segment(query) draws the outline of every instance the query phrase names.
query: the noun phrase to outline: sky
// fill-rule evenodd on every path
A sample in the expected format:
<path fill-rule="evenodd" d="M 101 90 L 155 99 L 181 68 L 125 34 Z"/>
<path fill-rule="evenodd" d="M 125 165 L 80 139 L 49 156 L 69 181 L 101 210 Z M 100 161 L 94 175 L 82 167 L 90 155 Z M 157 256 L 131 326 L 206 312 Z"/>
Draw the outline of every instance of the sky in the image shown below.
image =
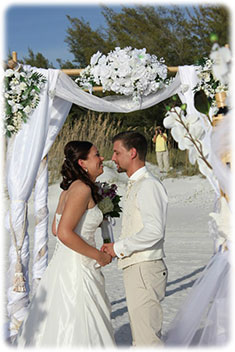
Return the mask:
<path fill-rule="evenodd" d="M 67 34 L 66 30 L 71 25 L 66 15 L 73 17 L 83 18 L 88 22 L 94 30 L 100 26 L 105 24 L 104 18 L 101 12 L 102 10 L 99 4 L 86 5 L 77 3 L 80 5 L 71 4 L 73 5 L 33 5 L 28 4 L 20 5 L 11 5 L 5 9 L 4 42 L 4 55 L 6 58 L 9 52 L 16 51 L 19 59 L 28 56 L 28 48 L 32 49 L 35 54 L 39 52 L 43 54 L 55 67 L 59 67 L 56 61 L 57 58 L 64 60 L 72 60 L 73 56 L 69 51 L 68 46 L 64 41 Z M 112 7 L 116 11 L 120 11 L 121 7 L 117 5 Z"/>
<path fill-rule="evenodd" d="M 69 0 L 66 5 L 66 1 L 47 1 L 41 0 L 40 3 L 36 1 L 9 1 L 2 0 L 5 4 L 1 10 L 2 20 L 3 60 L 6 60 L 9 52 L 16 51 L 18 59 L 23 59 L 23 57 L 28 57 L 28 48 L 32 49 L 35 54 L 39 52 L 43 54 L 55 68 L 59 68 L 56 58 L 60 58 L 63 62 L 67 60 L 72 61 L 74 57 L 69 51 L 68 45 L 64 41 L 67 35 L 66 30 L 70 25 L 70 21 L 67 19 L 66 15 L 73 17 L 84 18 L 85 21 L 89 22 L 93 30 L 97 29 L 100 26 L 105 26 L 105 21 L 102 13 L 101 2 L 86 0 L 86 2 L 76 1 Z M 181 1 L 169 1 L 169 3 L 165 1 L 138 1 L 132 2 L 124 0 L 121 2 L 111 1 L 103 1 L 104 4 L 112 8 L 117 12 L 121 11 L 122 6 L 136 6 L 137 4 L 154 5 L 180 4 L 185 5 L 197 5 L 205 2 L 200 0 L 187 2 Z M 206 4 L 214 4 L 214 1 L 207 0 Z M 223 3 L 223 1 L 218 2 Z"/>

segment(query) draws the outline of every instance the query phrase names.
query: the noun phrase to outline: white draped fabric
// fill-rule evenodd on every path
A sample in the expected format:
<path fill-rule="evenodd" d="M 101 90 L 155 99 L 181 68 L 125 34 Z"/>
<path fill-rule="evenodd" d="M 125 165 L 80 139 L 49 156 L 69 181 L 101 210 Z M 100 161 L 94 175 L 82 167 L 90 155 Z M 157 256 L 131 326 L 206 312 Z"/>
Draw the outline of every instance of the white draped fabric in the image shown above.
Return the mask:
<path fill-rule="evenodd" d="M 7 184 L 10 201 L 10 206 L 6 221 L 6 227 L 14 239 L 9 251 L 10 265 L 8 279 L 8 303 L 7 308 L 10 321 L 9 324 L 9 336 L 13 336 L 17 334 L 21 322 L 24 318 L 29 302 L 29 289 L 28 276 L 29 254 L 29 236 L 27 230 L 27 202 L 32 192 L 41 162 L 48 152 L 63 124 L 73 103 L 95 111 L 114 112 L 129 112 L 150 107 L 178 92 L 181 86 L 179 75 L 176 76 L 172 84 L 159 92 L 143 98 L 141 106 L 134 104 L 131 98 L 121 97 L 99 98 L 83 91 L 66 75 L 58 70 L 48 70 L 33 68 L 33 70 L 39 72 L 45 76 L 47 80 L 46 84 L 40 96 L 40 103 L 29 118 L 27 123 L 23 125 L 18 134 L 13 137 L 8 141 L 7 160 Z M 33 249 L 35 254 L 43 248 L 44 254 L 40 261 L 35 260 L 36 265 L 33 270 L 33 277 L 39 280 L 46 266 L 46 225 L 43 230 L 36 234 L 36 240 L 40 248 Z M 18 257 L 21 262 L 25 281 L 25 291 L 15 292 L 13 284 L 15 273 L 15 266 Z M 46 184 L 43 186 L 36 183 L 36 191 L 35 208 L 37 213 L 39 211 L 43 202 L 44 213 L 45 222 L 47 217 L 45 205 L 46 193 L 47 193 Z M 37 186 L 41 189 L 44 187 L 44 200 L 40 199 L 37 192 Z"/>
<path fill-rule="evenodd" d="M 9 333 L 10 336 L 15 335 L 26 312 L 29 301 L 28 269 L 29 259 L 29 240 L 27 230 L 27 202 L 31 194 L 39 168 L 40 163 L 44 155 L 45 146 L 53 143 L 52 137 L 55 137 L 55 131 L 59 132 L 68 113 L 72 103 L 64 101 L 61 105 L 61 111 L 58 111 L 58 106 L 55 106 L 50 91 L 55 89 L 59 72 L 58 70 L 43 70 L 34 68 L 46 77 L 47 82 L 40 98 L 40 103 L 28 120 L 19 133 L 8 141 L 7 160 L 7 181 L 8 192 L 10 199 L 10 207 L 7 217 L 7 227 L 12 237 L 15 234 L 17 244 L 20 251 L 18 254 L 21 258 L 21 262 L 23 266 L 23 271 L 26 281 L 26 291 L 16 292 L 13 289 L 13 285 L 15 273 L 15 266 L 17 258 L 15 245 L 13 241 L 9 252 L 10 264 L 8 279 L 8 314 L 10 318 Z M 56 120 L 52 119 L 57 115 L 61 115 Z"/>
<path fill-rule="evenodd" d="M 229 196 L 230 200 L 232 196 L 231 187 L 231 165 L 226 165 L 221 161 L 224 157 L 229 155 L 232 159 L 232 142 L 231 133 L 233 130 L 233 117 L 231 112 L 224 116 L 222 120 L 216 125 L 211 136 L 211 143 L 212 149 L 211 147 L 210 161 L 220 186 L 224 193 L 225 193 Z"/>
<path fill-rule="evenodd" d="M 197 346 L 225 346 L 232 337 L 230 313 L 231 307 L 231 290 L 230 286 L 231 274 L 231 250 L 232 230 L 230 221 L 232 213 L 228 203 L 223 196 L 219 198 L 220 209 L 219 213 L 213 213 L 209 214 L 217 221 L 214 221 L 214 237 L 220 245 L 218 251 L 210 260 L 202 274 L 193 286 L 188 296 L 170 326 L 165 341 L 166 346 L 184 347 Z M 232 150 L 231 141 L 229 137 L 232 126 L 231 115 L 226 115 L 220 123 L 213 129 L 211 141 L 211 160 L 214 173 L 219 181 L 221 187 L 231 200 L 231 168 L 220 161 L 221 157 Z"/>
<path fill-rule="evenodd" d="M 75 104 L 95 111 L 104 112 L 120 112 L 127 113 L 139 110 L 146 109 L 157 104 L 166 99 L 179 92 L 181 88 L 181 84 L 179 75 L 177 74 L 172 83 L 168 86 L 155 93 L 149 95 L 142 98 L 142 101 L 140 105 L 134 102 L 131 97 L 119 96 L 109 96 L 104 98 L 100 98 L 93 95 L 87 93 L 80 89 L 75 82 L 62 72 L 60 72 L 55 92 L 56 96 L 69 101 Z"/>

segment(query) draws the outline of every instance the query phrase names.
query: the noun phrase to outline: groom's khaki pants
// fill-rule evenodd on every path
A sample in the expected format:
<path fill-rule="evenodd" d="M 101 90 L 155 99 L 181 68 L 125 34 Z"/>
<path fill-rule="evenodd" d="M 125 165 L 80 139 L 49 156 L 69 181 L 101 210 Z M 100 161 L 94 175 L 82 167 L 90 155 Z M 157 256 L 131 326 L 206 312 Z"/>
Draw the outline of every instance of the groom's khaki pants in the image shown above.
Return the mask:
<path fill-rule="evenodd" d="M 167 269 L 163 260 L 156 260 L 152 261 L 148 261 L 135 264 L 123 269 L 124 286 L 125 286 L 127 305 L 129 314 L 132 333 L 133 343 L 134 346 L 145 346 L 162 345 L 161 336 L 162 323 L 163 317 L 161 304 L 160 303 L 165 296 L 167 277 Z"/>

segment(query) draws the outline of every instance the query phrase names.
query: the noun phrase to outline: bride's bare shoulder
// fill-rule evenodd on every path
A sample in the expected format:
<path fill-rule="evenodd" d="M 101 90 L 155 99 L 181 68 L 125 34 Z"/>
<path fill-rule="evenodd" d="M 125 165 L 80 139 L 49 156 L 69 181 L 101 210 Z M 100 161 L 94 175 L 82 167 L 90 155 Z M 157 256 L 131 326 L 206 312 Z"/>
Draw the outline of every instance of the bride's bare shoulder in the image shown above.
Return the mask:
<path fill-rule="evenodd" d="M 74 181 L 71 185 L 68 190 L 68 192 L 75 193 L 79 192 L 81 195 L 81 193 L 88 194 L 88 195 L 91 194 L 91 190 L 90 187 L 83 182 L 79 180 L 75 180 L 77 181 Z"/>

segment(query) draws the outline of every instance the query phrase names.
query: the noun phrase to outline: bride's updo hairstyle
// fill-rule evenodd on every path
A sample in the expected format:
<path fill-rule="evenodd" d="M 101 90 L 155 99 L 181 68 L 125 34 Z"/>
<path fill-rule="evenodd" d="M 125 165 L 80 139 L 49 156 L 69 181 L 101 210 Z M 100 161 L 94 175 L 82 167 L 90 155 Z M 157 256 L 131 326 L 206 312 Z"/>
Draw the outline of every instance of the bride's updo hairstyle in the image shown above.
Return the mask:
<path fill-rule="evenodd" d="M 63 190 L 67 190 L 72 183 L 77 180 L 80 180 L 91 188 L 92 196 L 96 204 L 100 199 L 98 192 L 98 188 L 96 184 L 91 180 L 88 174 L 78 163 L 78 159 L 86 160 L 93 144 L 87 141 L 72 141 L 67 143 L 64 149 L 64 154 L 65 156 L 61 171 L 61 174 L 63 178 L 60 186 Z"/>

